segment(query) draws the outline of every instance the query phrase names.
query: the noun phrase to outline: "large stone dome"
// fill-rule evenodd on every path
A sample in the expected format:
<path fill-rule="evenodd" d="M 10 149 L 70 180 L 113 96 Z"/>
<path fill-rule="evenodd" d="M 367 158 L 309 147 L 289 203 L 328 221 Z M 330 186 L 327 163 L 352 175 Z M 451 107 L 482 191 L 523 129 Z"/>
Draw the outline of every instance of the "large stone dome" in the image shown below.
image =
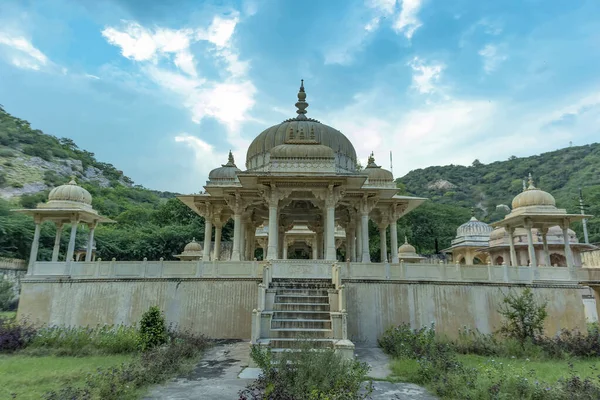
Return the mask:
<path fill-rule="evenodd" d="M 512 202 L 512 210 L 523 207 L 538 206 L 555 207 L 556 203 L 554 197 L 550 194 L 537 188 L 533 185 L 533 181 L 530 173 L 529 176 L 529 184 L 527 188 L 521 193 L 516 196 L 515 197 Z"/>
<path fill-rule="evenodd" d="M 349 139 L 339 131 L 314 119 L 307 118 L 305 114 L 309 103 L 305 102 L 306 94 L 302 83 L 298 96 L 298 100 L 296 104 L 298 116 L 266 129 L 256 137 L 247 150 L 246 167 L 248 171 L 266 171 L 270 161 L 271 150 L 277 146 L 288 144 L 314 143 L 329 147 L 334 151 L 337 172 L 356 173 L 357 158 L 355 149 Z"/>

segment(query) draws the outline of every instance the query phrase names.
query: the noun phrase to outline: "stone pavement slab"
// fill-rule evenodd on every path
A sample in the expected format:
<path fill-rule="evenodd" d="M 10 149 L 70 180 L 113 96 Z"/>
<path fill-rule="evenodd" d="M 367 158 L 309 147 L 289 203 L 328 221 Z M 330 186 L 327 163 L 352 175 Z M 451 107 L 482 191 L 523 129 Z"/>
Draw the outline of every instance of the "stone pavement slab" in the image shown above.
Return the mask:
<path fill-rule="evenodd" d="M 217 400 L 238 399 L 238 392 L 260 375 L 259 368 L 250 368 L 249 342 L 238 342 L 225 342 L 217 345 L 208 350 L 193 371 L 185 375 L 172 380 L 163 385 L 152 387 L 145 400 Z M 385 381 L 374 381 L 373 400 L 436 400 L 425 389 L 414 384 L 402 383 L 392 383 Z M 379 348 L 356 348 L 356 357 L 372 366 L 370 376 L 374 379 L 384 379 L 390 374 L 388 357 Z"/>

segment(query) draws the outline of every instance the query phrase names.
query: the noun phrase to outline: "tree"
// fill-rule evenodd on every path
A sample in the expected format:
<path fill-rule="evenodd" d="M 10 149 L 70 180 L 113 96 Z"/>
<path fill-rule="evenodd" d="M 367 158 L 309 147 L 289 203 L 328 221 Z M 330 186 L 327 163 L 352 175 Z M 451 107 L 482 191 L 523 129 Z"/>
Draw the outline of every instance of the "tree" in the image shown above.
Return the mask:
<path fill-rule="evenodd" d="M 500 333 L 504 335 L 518 340 L 523 347 L 527 340 L 532 340 L 543 333 L 543 325 L 547 315 L 546 307 L 547 301 L 539 304 L 535 301 L 533 293 L 530 288 L 525 288 L 520 295 L 516 295 L 512 292 L 507 294 L 503 299 L 502 303 L 498 311 L 505 319 L 500 329 Z"/>

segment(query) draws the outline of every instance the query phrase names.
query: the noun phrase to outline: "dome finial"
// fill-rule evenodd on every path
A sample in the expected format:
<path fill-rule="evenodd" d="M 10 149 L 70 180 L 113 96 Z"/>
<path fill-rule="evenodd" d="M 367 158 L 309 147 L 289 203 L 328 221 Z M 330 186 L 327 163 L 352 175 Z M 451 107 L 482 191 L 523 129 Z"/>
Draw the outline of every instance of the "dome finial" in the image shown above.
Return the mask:
<path fill-rule="evenodd" d="M 376 163 L 375 164 L 374 152 L 372 151 L 368 158 L 367 168 L 376 168 L 378 167 Z"/>
<path fill-rule="evenodd" d="M 235 167 L 237 168 L 235 164 L 234 158 L 231 150 L 229 150 L 228 158 L 228 162 L 227 163 L 222 165 L 222 167 Z"/>
<path fill-rule="evenodd" d="M 67 183 L 70 185 L 77 185 L 76 179 L 75 175 L 71 175 L 70 177 L 70 181 Z"/>
<path fill-rule="evenodd" d="M 527 188 L 528 190 L 535 189 L 537 188 L 535 187 L 534 184 L 531 172 L 530 174 L 529 172 L 528 179 L 528 186 Z"/>
<path fill-rule="evenodd" d="M 403 244 L 408 244 L 407 237 L 407 235 L 405 235 L 405 243 Z"/>
<path fill-rule="evenodd" d="M 298 115 L 296 118 L 298 120 L 306 120 L 307 118 L 305 114 L 307 113 L 306 108 L 310 105 L 305 101 L 306 99 L 306 93 L 304 88 L 303 79 L 301 79 L 301 85 L 298 94 L 298 102 L 294 105 L 299 109 L 296 111 Z"/>

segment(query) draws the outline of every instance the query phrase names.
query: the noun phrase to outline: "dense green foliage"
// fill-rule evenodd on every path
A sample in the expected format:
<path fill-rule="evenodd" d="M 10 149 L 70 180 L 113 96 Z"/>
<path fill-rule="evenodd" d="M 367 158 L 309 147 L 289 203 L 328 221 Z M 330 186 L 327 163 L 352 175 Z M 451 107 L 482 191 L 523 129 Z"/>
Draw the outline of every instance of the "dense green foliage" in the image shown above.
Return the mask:
<path fill-rule="evenodd" d="M 548 314 L 546 310 L 547 302 L 538 304 L 534 298 L 531 288 L 525 288 L 522 293 L 518 295 L 510 293 L 505 296 L 498 312 L 504 317 L 504 322 L 499 331 L 509 337 L 516 339 L 522 344 L 529 340 L 533 340 L 542 334 L 544 326 L 544 321 Z"/>
<path fill-rule="evenodd" d="M 139 346 L 141 350 L 147 350 L 157 346 L 163 345 L 167 340 L 167 330 L 165 320 L 160 309 L 156 306 L 152 306 L 147 311 L 143 313 L 140 323 L 139 330 Z"/>
<path fill-rule="evenodd" d="M 435 239 L 439 241 L 439 249 L 447 248 L 455 234 L 454 230 L 459 224 L 467 221 L 471 208 L 475 208 L 476 216 L 482 221 L 491 222 L 501 219 L 506 213 L 496 209 L 497 205 L 503 204 L 510 207 L 512 198 L 522 191 L 523 181 L 531 172 L 536 187 L 549 192 L 556 198 L 557 206 L 565 209 L 569 212 L 579 212 L 579 189 L 581 187 L 587 213 L 600 216 L 600 144 L 594 144 L 566 148 L 534 156 L 523 158 L 512 157 L 506 161 L 499 161 L 488 164 L 482 164 L 477 160 L 470 166 L 451 165 L 445 166 L 437 166 L 414 170 L 396 181 L 404 194 L 426 197 L 430 199 L 429 205 L 420 207 L 399 222 L 399 229 L 407 229 L 409 238 L 421 253 L 430 253 L 435 251 Z M 600 219 L 596 218 L 587 222 L 591 243 L 600 242 Z M 573 226 L 582 241 L 583 234 L 581 223 L 577 223 Z"/>
<path fill-rule="evenodd" d="M 12 307 L 14 299 L 14 292 L 12 283 L 9 281 L 4 279 L 0 279 L 0 311 L 10 311 Z"/>

